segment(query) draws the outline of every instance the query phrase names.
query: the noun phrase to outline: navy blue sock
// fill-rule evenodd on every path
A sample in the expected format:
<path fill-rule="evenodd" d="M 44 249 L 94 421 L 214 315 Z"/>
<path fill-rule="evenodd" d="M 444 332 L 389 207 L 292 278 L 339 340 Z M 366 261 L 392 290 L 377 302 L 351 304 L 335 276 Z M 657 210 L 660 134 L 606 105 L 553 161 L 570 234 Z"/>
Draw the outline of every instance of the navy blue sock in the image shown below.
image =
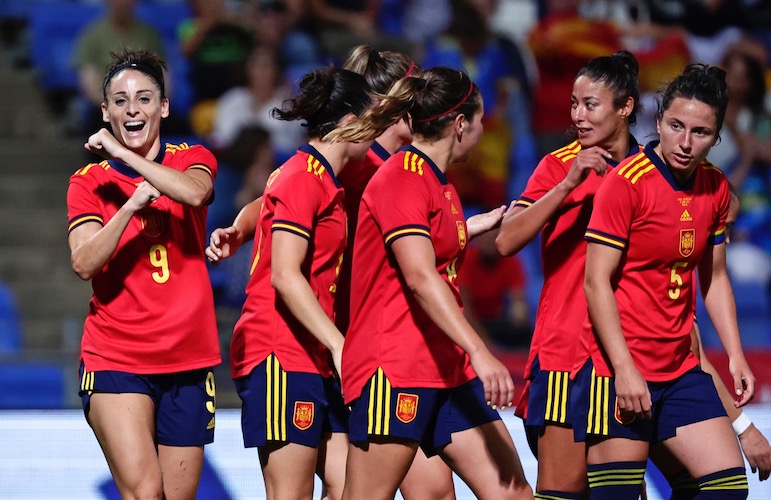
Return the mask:
<path fill-rule="evenodd" d="M 689 474 L 687 470 L 682 469 L 679 473 L 670 479 L 669 482 L 672 492 L 670 500 L 692 500 L 698 497 L 699 491 L 698 485 L 695 479 Z"/>
<path fill-rule="evenodd" d="M 636 500 L 640 497 L 647 461 L 639 462 L 614 462 L 587 466 L 587 471 L 590 490 L 590 499 L 595 500 Z"/>
<path fill-rule="evenodd" d="M 743 500 L 747 498 L 748 494 L 748 482 L 745 469 L 742 466 L 712 473 L 702 477 L 697 480 L 699 487 L 699 494 L 696 498 L 700 500 Z"/>

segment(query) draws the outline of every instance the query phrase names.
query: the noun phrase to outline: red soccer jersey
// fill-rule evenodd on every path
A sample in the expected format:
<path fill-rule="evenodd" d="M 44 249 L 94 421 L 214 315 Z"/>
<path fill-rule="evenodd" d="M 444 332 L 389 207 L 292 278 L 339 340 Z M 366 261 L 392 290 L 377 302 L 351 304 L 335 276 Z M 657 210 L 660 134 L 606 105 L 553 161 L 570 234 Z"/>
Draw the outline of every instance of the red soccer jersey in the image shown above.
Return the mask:
<path fill-rule="evenodd" d="M 461 305 L 460 293 L 455 282 L 464 257 L 467 235 L 462 206 L 455 190 L 447 181 L 446 177 L 429 158 L 412 146 L 406 146 L 384 163 L 365 189 L 361 204 L 354 249 L 351 299 L 351 321 L 343 351 L 343 390 L 347 403 L 360 396 L 365 383 L 380 366 L 394 387 L 446 388 L 459 386 L 475 377 L 466 353 L 433 323 L 409 290 L 389 248 L 396 239 L 407 236 L 430 237 L 436 257 L 436 268 L 452 291 L 457 301 Z"/>
<path fill-rule="evenodd" d="M 122 235 L 117 248 L 110 260 L 92 279 L 93 293 L 82 339 L 81 356 L 89 371 L 115 370 L 141 374 L 158 374 L 184 371 L 216 365 L 221 362 L 211 286 L 204 258 L 207 207 L 196 208 L 176 202 L 165 196 L 161 197 L 134 215 Z M 105 225 L 133 193 L 143 178 L 127 165 L 117 161 L 104 161 L 98 164 L 89 164 L 71 176 L 67 195 L 69 231 L 84 223 L 95 222 Z M 180 172 L 195 167 L 216 176 L 217 164 L 213 155 L 202 146 L 177 145 L 166 144 L 155 161 Z"/>
<path fill-rule="evenodd" d="M 339 285 L 335 302 L 335 323 L 343 334 L 347 331 L 350 319 L 350 290 L 353 246 L 360 202 L 365 188 L 369 181 L 377 170 L 391 155 L 379 144 L 375 141 L 362 161 L 349 162 L 341 172 L 338 178 L 345 191 L 344 205 L 348 219 L 348 243 L 345 250 L 338 281 Z"/>
<path fill-rule="evenodd" d="M 572 371 L 576 349 L 587 314 L 587 306 L 583 289 L 586 249 L 586 242 L 583 237 L 590 218 L 594 197 L 604 178 L 591 172 L 587 179 L 569 194 L 542 230 L 542 263 L 544 282 L 540 296 L 534 332 L 524 375 L 528 379 L 534 358 L 538 356 L 541 369 L 547 371 Z M 515 206 L 529 207 L 563 180 L 581 149 L 578 140 L 543 157 Z M 634 137 L 630 137 L 630 155 L 638 153 L 639 147 Z M 608 169 L 616 163 L 611 160 Z"/>
<path fill-rule="evenodd" d="M 231 344 L 231 374 L 233 378 L 246 376 L 271 353 L 275 354 L 284 370 L 292 372 L 316 373 L 326 377 L 332 374 L 330 352 L 297 321 L 279 297 L 271 284 L 272 236 L 275 231 L 286 231 L 308 240 L 308 252 L 302 266 L 302 271 L 324 311 L 332 319 L 339 267 L 346 242 L 346 217 L 343 205 L 343 191 L 329 163 L 315 148 L 307 144 L 270 176 L 263 197 L 262 206 L 256 229 L 249 283 L 246 288 L 247 295 L 240 318 L 235 326 Z"/>
<path fill-rule="evenodd" d="M 679 185 L 666 166 L 653 150 L 655 143 L 651 143 L 640 153 L 624 161 L 599 189 L 595 201 L 595 207 L 586 234 L 587 241 L 609 246 L 623 252 L 620 265 L 612 280 L 623 332 L 636 366 L 647 381 L 656 382 L 673 380 L 698 364 L 698 360 L 690 348 L 694 306 L 694 270 L 704 254 L 712 245 L 723 243 L 729 198 L 728 182 L 719 170 L 706 161 L 699 165 L 693 175 L 685 185 Z M 594 333 L 587 328 L 584 336 L 598 376 L 611 376 L 612 372 Z"/>
<path fill-rule="evenodd" d="M 491 258 L 486 257 L 473 243 L 468 248 L 463 269 L 458 281 L 461 288 L 467 292 L 466 299 L 468 304 L 479 319 L 504 319 L 506 314 L 504 307 L 506 300 L 510 300 L 509 294 L 524 289 L 525 285 L 525 273 L 517 256 L 507 257 L 502 257 L 497 254 Z"/>

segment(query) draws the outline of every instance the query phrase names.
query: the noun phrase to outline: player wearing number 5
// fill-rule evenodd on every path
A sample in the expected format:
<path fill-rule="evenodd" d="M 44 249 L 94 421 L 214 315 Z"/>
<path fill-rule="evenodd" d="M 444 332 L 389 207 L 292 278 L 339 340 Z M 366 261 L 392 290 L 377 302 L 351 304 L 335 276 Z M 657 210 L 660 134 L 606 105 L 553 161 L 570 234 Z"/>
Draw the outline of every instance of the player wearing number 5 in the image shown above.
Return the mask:
<path fill-rule="evenodd" d="M 104 161 L 87 165 L 71 176 L 67 195 L 71 265 L 80 278 L 92 281 L 93 292 L 81 345 L 80 390 L 85 415 L 104 453 L 120 493 L 125 498 L 194 499 L 203 463 L 203 445 L 213 442 L 215 401 L 213 366 L 221 362 L 212 295 L 203 253 L 207 204 L 213 198 L 213 179 L 218 169 L 214 156 L 202 146 L 162 144 L 159 129 L 170 108 L 164 85 L 165 63 L 153 53 L 125 51 L 115 55 L 104 79 L 102 114 L 112 131 L 104 128 L 89 137 L 84 148 L 103 157 Z"/>
<path fill-rule="evenodd" d="M 572 399 L 586 419 L 575 425 L 576 434 L 586 432 L 588 475 L 592 498 L 637 499 L 651 443 L 661 443 L 679 460 L 699 485 L 699 498 L 747 498 L 747 480 L 740 448 L 710 376 L 703 372 L 691 348 L 696 270 L 705 304 L 727 353 L 738 406 L 745 404 L 753 397 L 755 380 L 744 357 L 737 324 L 734 299 L 726 270 L 725 249 L 725 226 L 729 204 L 729 185 L 723 174 L 705 159 L 718 138 L 728 101 L 724 70 L 694 63 L 663 89 L 656 126 L 661 140 L 650 143 L 644 151 L 623 161 L 600 187 L 585 237 L 588 241 L 584 286 L 593 330 L 585 329 L 586 362 L 578 373 Z"/>

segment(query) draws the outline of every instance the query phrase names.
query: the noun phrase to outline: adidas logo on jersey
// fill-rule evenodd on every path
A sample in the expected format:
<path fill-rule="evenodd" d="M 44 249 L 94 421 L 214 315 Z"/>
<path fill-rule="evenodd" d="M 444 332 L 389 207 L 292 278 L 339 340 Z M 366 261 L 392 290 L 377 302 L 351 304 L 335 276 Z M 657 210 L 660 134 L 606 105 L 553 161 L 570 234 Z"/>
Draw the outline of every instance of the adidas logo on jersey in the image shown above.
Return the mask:
<path fill-rule="evenodd" d="M 206 429 L 209 430 L 214 429 L 215 425 L 215 417 L 212 417 L 208 424 L 207 425 Z"/>
<path fill-rule="evenodd" d="M 693 219 L 688 210 L 686 208 L 682 213 L 680 217 L 680 222 L 689 222 L 693 220 Z"/>

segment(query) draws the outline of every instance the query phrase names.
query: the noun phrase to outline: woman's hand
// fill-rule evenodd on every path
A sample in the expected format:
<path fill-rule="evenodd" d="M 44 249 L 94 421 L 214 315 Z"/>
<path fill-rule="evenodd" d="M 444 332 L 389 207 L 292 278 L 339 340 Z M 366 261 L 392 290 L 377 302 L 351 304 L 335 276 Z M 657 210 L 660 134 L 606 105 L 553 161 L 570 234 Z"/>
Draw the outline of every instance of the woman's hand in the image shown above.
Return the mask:
<path fill-rule="evenodd" d="M 483 383 L 486 402 L 494 408 L 504 408 L 513 404 L 514 391 L 515 387 L 510 373 L 508 369 L 486 349 L 482 349 L 469 355 L 472 367 L 479 378 Z"/>
<path fill-rule="evenodd" d="M 729 371 L 733 379 L 736 398 L 735 405 L 738 408 L 743 406 L 750 402 L 754 396 L 755 388 L 755 377 L 750 369 L 748 364 L 744 356 L 735 356 L 729 358 Z"/>
<path fill-rule="evenodd" d="M 506 213 L 506 205 L 502 205 L 502 206 L 485 213 L 478 214 L 470 217 L 466 221 L 469 240 L 498 226 L 502 221 L 504 213 Z"/>
<path fill-rule="evenodd" d="M 84 148 L 90 152 L 97 154 L 108 160 L 115 159 L 119 151 L 119 149 L 124 147 L 114 136 L 112 133 L 105 128 L 103 128 L 90 136 L 88 140 L 84 145 Z"/>
<path fill-rule="evenodd" d="M 216 264 L 223 260 L 228 258 L 236 253 L 243 241 L 243 237 L 236 227 L 231 226 L 226 228 L 217 228 L 211 233 L 209 246 L 205 249 L 205 253 L 208 259 L 211 263 Z"/>
<path fill-rule="evenodd" d="M 652 405 L 650 393 L 647 383 L 634 365 L 630 365 L 622 369 L 615 371 L 615 384 L 617 404 L 623 420 L 624 413 L 630 414 L 647 419 L 652 417 L 651 409 Z"/>
<path fill-rule="evenodd" d="M 593 170 L 598 176 L 604 176 L 608 169 L 607 160 L 611 158 L 610 153 L 604 149 L 596 146 L 583 150 L 578 153 L 565 178 L 562 182 L 568 189 L 573 190 L 585 180 Z"/>

